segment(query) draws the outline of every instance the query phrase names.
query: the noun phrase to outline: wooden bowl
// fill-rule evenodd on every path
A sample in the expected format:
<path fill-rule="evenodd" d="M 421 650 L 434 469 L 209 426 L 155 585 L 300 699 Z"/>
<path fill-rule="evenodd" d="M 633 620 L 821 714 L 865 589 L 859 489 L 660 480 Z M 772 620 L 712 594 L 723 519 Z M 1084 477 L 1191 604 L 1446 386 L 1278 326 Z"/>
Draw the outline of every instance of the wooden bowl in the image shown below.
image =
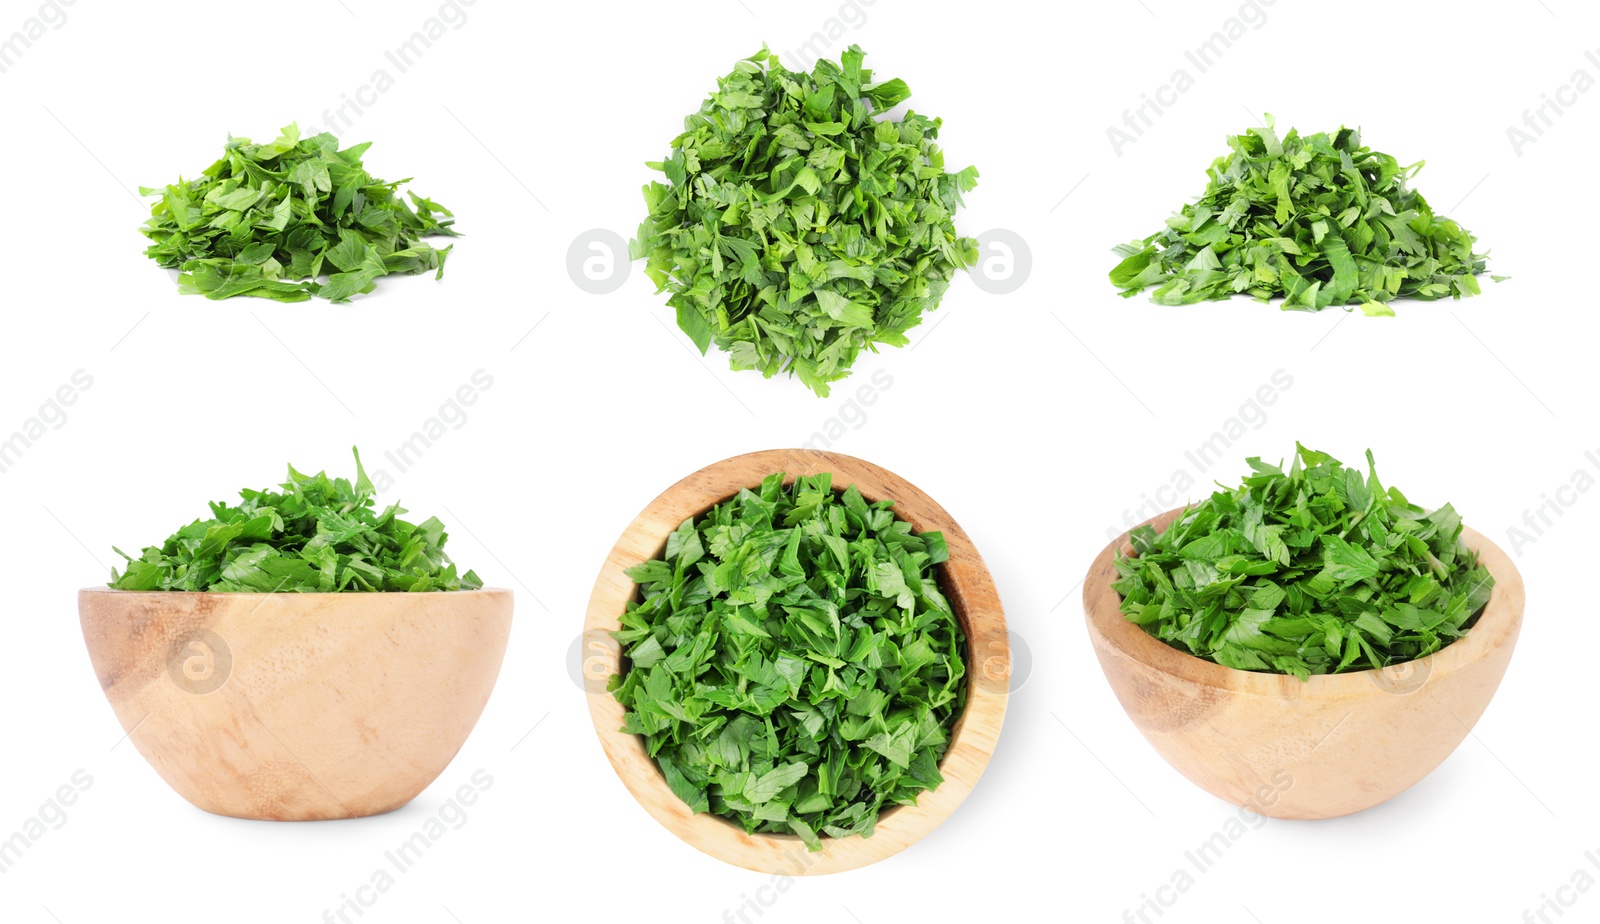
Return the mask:
<path fill-rule="evenodd" d="M 897 853 L 934 829 L 960 805 L 985 769 L 1001 730 L 1009 684 L 1010 650 L 1001 603 L 985 564 L 967 534 L 936 502 L 905 480 L 868 462 L 835 453 L 797 449 L 757 452 L 721 461 L 684 478 L 653 501 L 623 533 L 601 570 L 589 603 L 584 634 L 586 692 L 592 718 L 603 749 L 626 787 L 649 813 L 680 838 L 706 854 L 747 869 L 789 876 L 828 874 L 862 867 Z M 916 805 L 885 808 L 871 837 L 823 838 L 824 849 L 812 854 L 796 836 L 747 833 L 733 823 L 709 813 L 695 814 L 672 792 L 639 736 L 623 733 L 624 707 L 605 689 L 608 677 L 623 672 L 620 647 L 609 634 L 620 627 L 620 615 L 640 591 L 624 570 L 663 554 L 667 536 L 685 520 L 697 516 L 778 471 L 793 477 L 830 472 L 838 490 L 854 484 L 868 501 L 893 500 L 895 514 L 918 531 L 942 531 L 949 548 L 949 560 L 940 567 L 941 585 L 967 635 L 968 699 L 940 768 L 944 781 L 937 790 L 921 792 Z"/>
<path fill-rule="evenodd" d="M 1135 725 L 1173 767 L 1212 795 L 1257 813 L 1283 819 L 1321 819 L 1355 813 L 1387 801 L 1423 779 L 1455 750 L 1487 707 L 1509 663 L 1522 621 L 1524 590 L 1520 574 L 1504 552 L 1480 534 L 1466 528 L 1462 536 L 1496 581 L 1489 603 L 1467 635 L 1430 656 L 1390 668 L 1311 677 L 1304 682 L 1292 676 L 1236 670 L 1184 653 L 1149 635 L 1120 612 L 1121 597 L 1113 590 L 1115 549 L 1133 554 L 1126 533 L 1100 553 L 1085 579 L 1083 596 L 1090 639 L 1112 689 Z M 1177 518 L 1181 508 L 1149 521 L 1160 531 Z"/>
<path fill-rule="evenodd" d="M 138 592 L 91 588 L 79 592 L 80 622 L 95 672 L 120 722 L 139 751 L 173 789 L 197 807 L 220 815 L 263 820 L 321 820 L 375 815 L 402 807 L 428 786 L 455 756 L 481 714 L 500 670 L 512 618 L 512 592 L 504 590 L 422 593 L 309 593 L 251 594 Z"/>

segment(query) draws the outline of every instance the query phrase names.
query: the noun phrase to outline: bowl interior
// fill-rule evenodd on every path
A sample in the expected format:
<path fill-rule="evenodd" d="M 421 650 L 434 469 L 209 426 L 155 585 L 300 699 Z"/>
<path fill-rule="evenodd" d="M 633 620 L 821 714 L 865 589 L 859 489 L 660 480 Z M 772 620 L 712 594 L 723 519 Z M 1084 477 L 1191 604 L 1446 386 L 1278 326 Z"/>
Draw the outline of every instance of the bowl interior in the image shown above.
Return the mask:
<path fill-rule="evenodd" d="M 591 713 L 603 746 L 626 786 L 657 819 L 697 849 L 744 867 L 788 875 L 831 872 L 862 866 L 895 853 L 939 824 L 969 792 L 993 749 L 1003 717 L 1009 665 L 1004 619 L 991 578 L 967 535 L 932 499 L 891 473 L 849 456 L 805 450 L 777 450 L 727 459 L 690 476 L 659 496 L 622 536 L 598 579 L 586 622 L 586 636 L 616 629 L 622 609 L 642 592 L 622 570 L 647 559 L 664 555 L 666 536 L 684 520 L 700 516 L 775 472 L 785 472 L 787 482 L 798 476 L 832 472 L 836 491 L 854 483 L 868 501 L 894 500 L 894 514 L 918 532 L 941 531 L 950 549 L 950 560 L 936 567 L 936 577 L 966 635 L 967 704 L 952 726 L 950 745 L 940 767 L 946 781 L 936 790 L 922 792 L 916 806 L 890 806 L 881 811 L 874 837 L 823 838 L 824 850 L 808 856 L 799 838 L 784 834 L 747 835 L 735 822 L 707 813 L 695 815 L 672 794 L 656 762 L 645 754 L 641 738 L 620 733 L 623 709 L 605 689 L 589 689 Z M 614 642 L 596 649 L 605 652 L 600 672 L 626 673 L 627 666 Z"/>
<path fill-rule="evenodd" d="M 970 631 L 970 619 L 965 605 L 952 592 L 944 563 L 934 566 L 935 578 L 942 592 L 951 603 L 953 612 L 963 631 L 962 655 L 967 670 L 966 681 L 969 704 L 978 680 L 971 655 L 971 646 L 965 637 Z M 955 716 L 950 731 L 950 750 L 960 735 L 968 709 L 964 706 Z M 739 492 L 735 491 L 688 515 L 697 520 L 718 506 L 736 498 Z M 885 807 L 879 811 L 879 821 L 907 807 L 899 804 Z M 667 538 L 662 536 L 653 554 L 653 559 L 665 558 Z M 622 655 L 618 660 L 620 667 L 619 674 L 626 675 L 632 667 L 631 660 Z M 633 602 L 643 602 L 643 586 L 634 584 Z M 764 837 L 780 838 L 799 843 L 798 836 L 783 834 L 765 834 Z M 707 816 L 742 832 L 733 821 L 716 815 Z M 863 491 L 863 497 L 870 503 L 891 499 L 872 496 Z M 835 484 L 832 492 L 841 495 L 850 486 Z M 784 485 L 792 484 L 797 476 L 785 473 Z M 663 785 L 667 785 L 665 777 L 656 763 L 656 769 Z M 905 522 L 911 522 L 900 517 L 899 504 L 892 511 Z M 759 487 L 758 483 L 744 486 L 753 491 Z M 940 759 L 941 771 L 945 761 Z"/>

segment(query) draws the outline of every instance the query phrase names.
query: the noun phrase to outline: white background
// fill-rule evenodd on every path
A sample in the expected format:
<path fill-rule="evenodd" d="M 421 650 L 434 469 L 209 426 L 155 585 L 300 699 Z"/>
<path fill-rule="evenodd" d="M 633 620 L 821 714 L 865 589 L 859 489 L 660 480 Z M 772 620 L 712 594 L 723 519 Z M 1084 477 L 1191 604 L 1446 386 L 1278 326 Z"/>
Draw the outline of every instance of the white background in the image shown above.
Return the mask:
<path fill-rule="evenodd" d="M 1250 454 L 1282 459 L 1298 439 L 1354 463 L 1371 446 L 1383 476 L 1422 503 L 1454 502 L 1470 524 L 1499 541 L 1600 450 L 1593 407 L 1595 148 L 1600 92 L 1586 92 L 1519 156 L 1506 130 L 1571 79 L 1600 41 L 1594 9 L 1574 0 L 1493 3 L 1277 2 L 1203 75 L 1184 57 L 1241 10 L 1237 3 L 1122 0 L 1094 5 L 875 1 L 827 51 L 860 42 L 879 76 L 907 79 L 913 108 L 944 117 L 950 167 L 978 164 L 983 177 L 957 222 L 965 234 L 1006 228 L 1031 244 L 1033 272 L 1013 294 L 991 295 L 963 276 L 907 348 L 862 360 L 857 382 L 882 369 L 893 383 L 859 414 L 844 386 L 830 399 L 693 354 L 639 268 L 610 295 L 584 293 L 566 272 L 568 245 L 595 227 L 630 236 L 644 210 L 637 190 L 716 77 L 763 44 L 794 51 L 839 14 L 838 2 L 518 4 L 480 0 L 403 75 L 384 57 L 441 10 L 437 1 L 285 0 L 270 4 L 79 2 L 0 77 L 7 279 L 0 359 L 0 433 L 9 434 L 80 369 L 94 384 L 0 481 L 7 664 L 0 676 L 0 838 L 11 835 L 80 768 L 94 784 L 0 881 L 0 920 L 65 924 L 153 920 L 320 921 L 480 767 L 495 780 L 476 808 L 360 920 L 473 924 L 551 916 L 722 922 L 770 882 L 685 847 L 634 803 L 604 760 L 566 661 L 598 566 L 620 530 L 659 491 L 697 467 L 742 451 L 803 443 L 838 414 L 852 423 L 832 448 L 886 465 L 937 497 L 978 541 L 1033 659 L 989 771 L 962 810 L 925 841 L 872 869 L 787 885 L 754 921 L 977 919 L 995 914 L 1120 921 L 1238 811 L 1193 787 L 1162 761 L 1123 716 L 1086 643 L 1076 585 L 1091 559 L 1147 495 L 1171 502 L 1174 473 L 1232 482 Z M 136 550 L 205 512 L 204 502 L 281 481 L 284 464 L 349 474 L 352 443 L 397 480 L 388 498 L 449 522 L 455 559 L 517 594 L 517 620 L 501 680 L 475 733 L 435 786 L 396 814 L 354 822 L 269 825 L 212 817 L 182 802 L 124 741 L 82 650 L 73 594 L 106 578 L 115 545 Z M 1594 784 L 1593 587 L 1600 494 L 1565 492 L 1564 517 L 1516 556 L 1529 590 L 1523 641 L 1496 700 L 1460 751 L 1411 792 L 1354 818 L 1254 827 L 1159 920 L 1278 923 L 1363 918 L 1517 922 L 1570 879 L 1600 842 Z M 1287 313 L 1246 300 L 1176 309 L 1120 299 L 1106 281 L 1111 245 L 1146 234 L 1205 185 L 1204 167 L 1264 110 L 1309 131 L 1359 124 L 1376 148 L 1428 164 L 1415 185 L 1478 236 L 1508 281 L 1465 303 L 1401 303 L 1395 319 Z M 142 257 L 140 185 L 161 185 L 209 165 L 229 132 L 266 141 L 291 118 L 313 126 L 382 67 L 397 79 L 342 137 L 375 142 L 368 166 L 456 209 L 463 237 L 443 282 L 399 277 L 352 306 L 179 297 L 171 276 Z M 494 379 L 468 417 L 404 474 L 383 460 L 480 368 Z M 1281 369 L 1293 382 L 1216 464 L 1202 473 L 1187 458 Z M 1195 83 L 1118 157 L 1106 132 L 1181 67 Z M 0 37 L 38 12 L 36 0 L 3 0 Z M 1570 920 L 1600 917 L 1600 894 L 1571 892 Z"/>

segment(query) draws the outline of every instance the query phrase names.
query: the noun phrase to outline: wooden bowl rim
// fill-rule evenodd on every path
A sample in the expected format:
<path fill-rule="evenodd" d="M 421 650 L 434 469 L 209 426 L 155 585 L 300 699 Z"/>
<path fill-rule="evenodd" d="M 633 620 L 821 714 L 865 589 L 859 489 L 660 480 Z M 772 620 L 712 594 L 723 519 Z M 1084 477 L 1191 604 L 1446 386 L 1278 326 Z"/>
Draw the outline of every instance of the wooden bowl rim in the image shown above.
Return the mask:
<path fill-rule="evenodd" d="M 942 581 L 966 633 L 968 646 L 968 701 L 952 732 L 950 747 L 940 765 L 944 780 L 937 790 L 921 792 L 916 805 L 885 808 L 872 837 L 823 838 L 823 850 L 810 854 L 795 835 L 747 834 L 735 824 L 710 813 L 694 814 L 670 789 L 638 736 L 621 733 L 624 709 L 609 691 L 586 692 L 597 736 L 614 770 L 636 800 L 667 829 L 701 852 L 746 869 L 788 876 L 828 874 L 858 868 L 892 856 L 933 830 L 958 807 L 977 782 L 998 740 L 1008 699 L 1003 683 L 980 683 L 974 640 L 984 639 L 985 665 L 999 659 L 1009 671 L 1010 653 L 1001 601 L 987 568 L 969 536 L 937 502 L 904 479 L 872 463 L 842 454 L 808 449 L 776 449 L 743 454 L 711 464 L 678 481 L 652 501 L 623 532 L 597 577 L 585 619 L 585 638 L 620 628 L 620 615 L 639 589 L 623 572 L 639 562 L 643 543 L 655 555 L 673 527 L 748 488 L 756 489 L 762 476 L 784 471 L 786 485 L 798 477 L 832 472 L 836 488 L 855 484 L 869 502 L 893 499 L 895 513 L 919 532 L 941 529 L 950 550 Z M 614 644 L 598 650 L 604 677 L 620 672 L 620 649 Z"/>
<path fill-rule="evenodd" d="M 1117 651 L 1150 668 L 1195 684 L 1277 699 L 1337 699 L 1362 697 L 1384 690 L 1379 669 L 1312 675 L 1306 682 L 1288 674 L 1248 671 L 1230 668 L 1174 648 L 1125 618 L 1120 609 L 1121 596 L 1110 586 L 1115 577 L 1114 554 L 1119 548 L 1125 556 L 1135 553 L 1129 539 L 1131 529 L 1106 546 L 1092 564 L 1084 584 L 1083 599 L 1087 626 L 1094 644 Z M 1490 600 L 1470 631 L 1462 638 L 1421 659 L 1404 663 L 1426 669 L 1426 677 L 1444 676 L 1481 660 L 1519 635 L 1526 595 L 1520 573 L 1508 555 L 1484 535 L 1464 526 L 1462 538 L 1495 580 Z M 1163 530 L 1191 507 L 1175 508 L 1141 523 Z"/>
<path fill-rule="evenodd" d="M 183 598 L 211 597 L 248 599 L 278 596 L 292 599 L 341 598 L 364 599 L 394 597 L 412 597 L 425 598 L 430 596 L 449 597 L 514 594 L 509 588 L 491 587 L 452 591 L 403 592 L 399 591 L 366 592 L 360 591 L 332 592 L 301 592 L 295 591 L 275 592 L 165 591 L 151 591 L 131 590 L 101 586 L 92 586 L 79 589 L 80 597 L 91 594 L 126 596 L 178 597 Z"/>

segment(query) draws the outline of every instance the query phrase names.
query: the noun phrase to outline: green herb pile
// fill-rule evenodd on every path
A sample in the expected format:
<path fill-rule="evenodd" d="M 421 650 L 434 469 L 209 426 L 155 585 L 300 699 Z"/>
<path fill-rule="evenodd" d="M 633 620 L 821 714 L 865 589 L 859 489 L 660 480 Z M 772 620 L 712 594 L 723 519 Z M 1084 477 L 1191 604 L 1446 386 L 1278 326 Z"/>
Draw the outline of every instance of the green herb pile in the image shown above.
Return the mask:
<path fill-rule="evenodd" d="M 290 466 L 283 492 L 243 490 L 238 506 L 211 502 L 212 517 L 181 528 L 161 546 L 146 548 L 138 560 L 116 550 L 128 563 L 122 575 L 113 572 L 112 588 L 142 591 L 279 592 L 339 592 L 450 591 L 481 588 L 482 582 L 471 570 L 460 576 L 443 549 L 447 539 L 443 524 L 434 517 L 417 526 L 397 518 L 406 511 L 394 504 L 378 514 L 373 505 L 374 489 L 356 453 L 356 483 L 322 474 L 307 477 Z"/>
<path fill-rule="evenodd" d="M 1462 520 L 1449 504 L 1430 513 L 1409 502 L 1399 490 L 1381 486 L 1369 451 L 1366 477 L 1324 453 L 1297 446 L 1298 454 L 1289 472 L 1250 458 L 1253 471 L 1237 489 L 1220 491 L 1188 510 L 1163 533 L 1142 525 L 1129 534 L 1138 557 L 1117 557 L 1118 580 L 1111 586 L 1123 596 L 1121 611 L 1150 634 L 1183 651 L 1235 669 L 1293 674 L 1299 676 L 1381 668 L 1427 656 L 1464 635 L 1490 597 L 1494 581 L 1462 541 Z"/>
<path fill-rule="evenodd" d="M 630 664 L 625 676 L 611 678 L 610 689 L 627 710 L 624 731 L 644 736 L 670 787 L 694 812 L 711 812 L 740 824 L 748 832 L 793 833 L 818 850 L 821 836 L 871 835 L 884 805 L 910 804 L 943 781 L 937 765 L 948 747 L 950 729 L 965 706 L 965 637 L 933 573 L 948 556 L 942 534 L 914 534 L 884 500 L 869 505 L 854 486 L 836 494 L 828 474 L 799 478 L 787 489 L 777 473 L 670 534 L 663 559 L 640 564 L 627 573 L 644 588 L 641 599 L 628 607 L 617 635 Z"/>
<path fill-rule="evenodd" d="M 977 262 L 977 242 L 957 235 L 951 218 L 978 179 L 976 168 L 946 174 L 943 154 L 934 142 L 942 121 L 909 111 L 902 119 L 876 118 L 911 96 L 902 80 L 875 82 L 859 47 L 852 45 L 838 64 L 822 59 L 809 74 L 789 71 L 766 49 L 737 65 L 674 140 L 667 160 L 648 165 L 665 173 L 669 184 L 653 182 L 643 189 L 649 212 L 629 250 L 633 258 L 648 257 L 647 273 L 675 310 L 678 324 L 704 354 L 713 341 L 730 355 L 731 368 L 760 370 L 767 378 L 785 370 L 824 397 L 829 383 L 845 377 L 862 349 L 908 344 L 906 333 L 937 307 L 956 269 Z"/>
<path fill-rule="evenodd" d="M 335 136 L 325 133 L 303 140 L 293 123 L 271 144 L 254 144 L 245 138 L 229 138 L 224 155 L 198 178 L 160 189 L 140 188 L 145 196 L 160 195 L 142 232 L 153 241 L 145 253 L 163 267 L 180 269 L 180 292 L 218 299 L 249 295 L 285 302 L 304 301 L 315 295 L 338 303 L 374 290 L 379 276 L 435 271 L 441 279 L 450 249 L 437 250 L 420 239 L 431 235 L 454 236 L 452 212 L 433 201 L 408 193 L 415 210 L 395 193 L 407 180 L 384 182 L 364 170 L 361 158 L 370 143 L 339 150 Z"/>
<path fill-rule="evenodd" d="M 1228 139 L 1232 153 L 1213 162 L 1204 196 L 1167 220 L 1165 230 L 1114 250 L 1124 258 L 1109 275 L 1127 297 L 1155 285 L 1154 302 L 1166 305 L 1185 305 L 1247 293 L 1264 301 L 1281 295 L 1283 309 L 1320 310 L 1331 306 L 1359 305 L 1367 315 L 1393 315 L 1389 302 L 1400 296 L 1427 300 L 1480 294 L 1477 275 L 1486 271 L 1485 255 L 1473 252 L 1475 238 L 1449 218 L 1437 216 L 1421 194 L 1406 185 L 1424 162 L 1403 166 L 1392 156 L 1365 148 L 1356 129 L 1302 136 L 1292 129 L 1280 141 L 1268 115 L 1265 126 Z"/>

